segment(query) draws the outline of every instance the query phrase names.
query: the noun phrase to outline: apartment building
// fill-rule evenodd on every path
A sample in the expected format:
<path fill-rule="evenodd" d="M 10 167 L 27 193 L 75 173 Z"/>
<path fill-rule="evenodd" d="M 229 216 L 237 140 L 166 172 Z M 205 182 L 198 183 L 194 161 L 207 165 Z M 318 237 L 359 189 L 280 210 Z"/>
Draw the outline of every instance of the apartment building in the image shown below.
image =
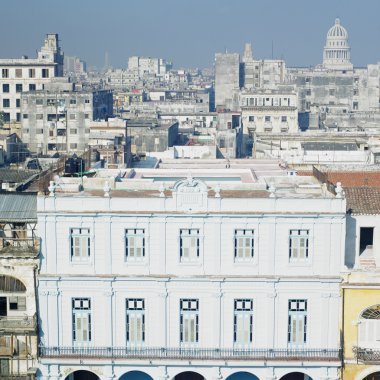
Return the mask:
<path fill-rule="evenodd" d="M 39 287 L 40 334 L 41 338 L 40 363 L 41 379 L 118 379 L 122 380 L 135 379 L 248 379 L 255 380 L 338 379 L 340 367 L 340 272 L 344 257 L 345 221 L 346 202 L 338 185 L 333 194 L 312 177 L 290 177 L 278 170 L 271 176 L 261 165 L 261 174 L 250 169 L 191 169 L 191 175 L 184 169 L 99 170 L 95 177 L 83 179 L 84 191 L 80 191 L 78 178 L 57 178 L 49 186 L 50 195 L 38 195 L 38 224 L 43 243 Z"/>
<path fill-rule="evenodd" d="M 0 112 L 6 125 L 14 122 L 21 123 L 21 92 L 30 91 L 42 90 L 45 84 L 50 82 L 51 78 L 63 76 L 63 60 L 64 56 L 59 43 L 58 34 L 47 34 L 45 39 L 44 44 L 38 52 L 37 58 L 29 58 L 24 56 L 20 59 L 0 59 Z"/>
<path fill-rule="evenodd" d="M 49 154 L 60 152 L 66 153 L 84 151 L 88 144 L 89 140 L 91 122 L 95 120 L 103 120 L 113 114 L 113 107 L 112 90 L 89 90 L 77 89 L 74 84 L 63 79 L 53 81 L 45 86 L 44 90 L 23 93 L 21 98 L 22 122 L 22 137 L 31 152 Z"/>

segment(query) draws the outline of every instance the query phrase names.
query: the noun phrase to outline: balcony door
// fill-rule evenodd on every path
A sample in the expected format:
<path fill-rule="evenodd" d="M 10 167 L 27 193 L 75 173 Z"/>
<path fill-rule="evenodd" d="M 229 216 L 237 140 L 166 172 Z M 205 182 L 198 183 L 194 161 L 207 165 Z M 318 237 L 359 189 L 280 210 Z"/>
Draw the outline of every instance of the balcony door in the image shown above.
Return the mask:
<path fill-rule="evenodd" d="M 374 305 L 363 311 L 360 319 L 358 327 L 358 343 L 359 347 L 363 348 L 367 348 L 378 349 L 380 346 L 380 305 Z"/>
<path fill-rule="evenodd" d="M 359 325 L 359 347 L 364 348 L 371 348 L 375 349 L 380 347 L 380 320 L 373 319 L 369 319 L 365 320 L 363 319 Z"/>
<path fill-rule="evenodd" d="M 302 300 L 297 299 L 295 300 L 289 300 L 288 328 L 288 347 L 292 349 L 302 349 L 306 345 L 307 321 L 307 300 Z"/>

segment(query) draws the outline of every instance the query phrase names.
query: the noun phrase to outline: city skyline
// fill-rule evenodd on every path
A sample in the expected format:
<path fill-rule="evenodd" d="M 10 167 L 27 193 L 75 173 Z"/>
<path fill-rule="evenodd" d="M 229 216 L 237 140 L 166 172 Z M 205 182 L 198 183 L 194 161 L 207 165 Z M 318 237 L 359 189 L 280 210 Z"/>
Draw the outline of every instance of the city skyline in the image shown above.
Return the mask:
<path fill-rule="evenodd" d="M 2 6 L 3 21 L 0 27 L 0 33 L 6 36 L 15 21 L 11 14 L 17 14 L 24 27 L 12 31 L 12 44 L 3 45 L 0 54 L 0 58 L 10 57 L 18 58 L 22 55 L 35 56 L 35 47 L 46 33 L 59 33 L 63 52 L 69 56 L 78 56 L 92 66 L 102 68 L 105 64 L 105 55 L 107 51 L 109 64 L 114 67 L 126 67 L 128 58 L 133 55 L 162 57 L 173 61 L 175 67 L 211 67 L 214 62 L 214 53 L 227 51 L 242 53 L 245 42 L 252 42 L 254 58 L 283 58 L 288 66 L 312 66 L 322 62 L 322 53 L 327 31 L 333 24 L 336 17 L 340 17 L 343 25 L 348 31 L 354 67 L 379 62 L 379 52 L 371 47 L 375 46 L 380 35 L 380 28 L 375 20 L 380 8 L 380 3 L 370 0 L 358 3 L 353 0 L 318 1 L 318 6 L 312 7 L 307 2 L 295 0 L 290 3 L 276 1 L 272 3 L 242 0 L 232 4 L 225 0 L 220 1 L 212 0 L 205 2 L 193 0 L 191 4 L 172 0 L 154 2 L 149 0 L 124 2 L 117 0 L 107 1 L 107 10 L 99 0 L 90 2 L 86 0 L 79 3 L 69 0 L 53 6 L 45 0 L 38 0 L 32 3 L 15 3 L 7 2 Z M 26 35 L 25 30 L 32 31 Z"/>

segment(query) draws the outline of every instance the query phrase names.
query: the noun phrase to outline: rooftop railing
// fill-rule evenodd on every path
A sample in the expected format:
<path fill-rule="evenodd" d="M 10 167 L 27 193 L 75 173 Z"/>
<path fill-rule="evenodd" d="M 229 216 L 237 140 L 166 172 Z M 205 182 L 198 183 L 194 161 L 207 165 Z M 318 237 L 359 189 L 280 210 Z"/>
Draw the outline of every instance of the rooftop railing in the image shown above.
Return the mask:
<path fill-rule="evenodd" d="M 338 361 L 341 357 L 341 353 L 340 349 L 234 349 L 225 348 L 221 349 L 211 348 L 174 348 L 152 347 L 140 347 L 136 348 L 126 347 L 68 347 L 70 346 L 51 347 L 39 346 L 39 356 L 46 358 L 100 359 L 104 358 L 111 359 L 161 359 L 210 360 L 252 360 L 265 361 L 269 360 L 292 361 Z"/>

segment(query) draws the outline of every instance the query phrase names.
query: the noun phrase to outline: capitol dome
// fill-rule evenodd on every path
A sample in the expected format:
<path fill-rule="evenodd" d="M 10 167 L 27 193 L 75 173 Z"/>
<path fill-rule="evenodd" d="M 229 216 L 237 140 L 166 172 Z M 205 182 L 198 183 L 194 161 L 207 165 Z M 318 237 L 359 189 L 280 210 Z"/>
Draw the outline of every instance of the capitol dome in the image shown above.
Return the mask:
<path fill-rule="evenodd" d="M 334 25 L 328 30 L 326 38 L 326 43 L 324 48 L 323 59 L 323 65 L 325 68 L 337 70 L 349 70 L 353 68 L 353 67 L 350 61 L 350 49 L 348 41 L 348 33 L 346 29 L 341 25 L 339 17 L 337 18 Z"/>
<path fill-rule="evenodd" d="M 337 38 L 348 39 L 348 35 L 347 30 L 340 24 L 340 20 L 338 17 L 335 21 L 335 25 L 329 29 L 328 33 L 327 34 L 327 38 Z"/>

